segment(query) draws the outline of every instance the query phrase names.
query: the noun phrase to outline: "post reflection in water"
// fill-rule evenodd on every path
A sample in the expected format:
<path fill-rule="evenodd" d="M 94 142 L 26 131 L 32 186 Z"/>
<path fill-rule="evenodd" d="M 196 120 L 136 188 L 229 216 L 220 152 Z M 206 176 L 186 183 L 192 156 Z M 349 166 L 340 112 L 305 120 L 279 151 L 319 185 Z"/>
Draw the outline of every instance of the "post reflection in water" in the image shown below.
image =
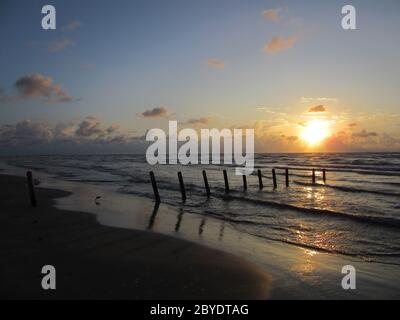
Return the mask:
<path fill-rule="evenodd" d="M 203 235 L 202 234 L 204 230 L 204 227 L 206 222 L 206 218 L 203 218 L 199 226 L 199 235 Z"/>
<path fill-rule="evenodd" d="M 175 232 L 179 232 L 180 226 L 181 226 L 182 218 L 184 214 L 184 212 L 182 208 L 179 208 L 179 212 L 176 225 L 175 226 Z"/>
<path fill-rule="evenodd" d="M 153 211 L 149 219 L 147 230 L 152 230 L 154 227 L 156 223 L 157 216 L 160 204 L 156 203 L 154 207 Z M 184 214 L 185 213 L 183 208 L 179 208 L 179 212 L 177 216 L 177 220 L 174 228 L 174 232 L 177 233 L 179 232 L 181 227 Z M 207 219 L 206 217 L 203 217 L 200 222 L 198 229 L 198 234 L 201 238 L 204 232 Z M 221 241 L 223 240 L 225 229 L 225 222 L 221 222 L 219 226 L 218 240 Z"/>
<path fill-rule="evenodd" d="M 219 241 L 222 241 L 224 234 L 225 227 L 225 223 L 223 221 L 220 226 L 219 239 Z"/>
<path fill-rule="evenodd" d="M 157 215 L 160 203 L 156 202 L 151 216 L 150 215 L 149 223 L 147 229 L 150 230 L 152 229 L 155 221 L 155 219 Z"/>

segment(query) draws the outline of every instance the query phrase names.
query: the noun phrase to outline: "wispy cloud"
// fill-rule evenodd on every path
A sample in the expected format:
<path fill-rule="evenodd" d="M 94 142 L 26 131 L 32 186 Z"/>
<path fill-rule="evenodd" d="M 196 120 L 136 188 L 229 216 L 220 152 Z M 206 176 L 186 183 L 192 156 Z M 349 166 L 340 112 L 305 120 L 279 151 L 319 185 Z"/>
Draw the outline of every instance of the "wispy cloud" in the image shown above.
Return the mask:
<path fill-rule="evenodd" d="M 288 115 L 286 114 L 288 113 L 273 110 L 272 108 L 268 107 L 258 106 L 260 107 L 256 107 L 256 110 L 275 115 L 284 116 Z"/>
<path fill-rule="evenodd" d="M 167 109 L 164 107 L 157 107 L 149 110 L 145 110 L 144 112 L 138 114 L 138 116 L 145 118 L 164 118 L 168 117 L 169 113 Z"/>
<path fill-rule="evenodd" d="M 48 47 L 48 51 L 51 53 L 53 53 L 61 51 L 73 45 L 74 44 L 71 39 L 65 38 L 64 39 L 56 40 L 50 43 Z"/>
<path fill-rule="evenodd" d="M 263 51 L 269 54 L 277 53 L 291 48 L 296 43 L 297 39 L 297 38 L 293 36 L 283 37 L 279 36 L 275 36 L 265 45 Z"/>
<path fill-rule="evenodd" d="M 208 59 L 206 62 L 208 66 L 217 69 L 224 69 L 225 67 L 225 62 L 223 60 L 217 59 Z"/>
<path fill-rule="evenodd" d="M 325 97 L 302 97 L 301 100 L 302 103 L 309 103 L 317 101 L 318 102 L 338 102 L 338 100 L 337 98 Z"/>
<path fill-rule="evenodd" d="M 281 8 L 277 8 L 279 9 L 269 9 L 262 12 L 262 16 L 267 20 L 275 22 L 280 21 L 282 17 L 280 15 Z"/>
<path fill-rule="evenodd" d="M 71 32 L 76 30 L 82 26 L 82 24 L 81 22 L 76 20 L 72 20 L 66 25 L 62 27 L 62 31 L 67 31 Z"/>
<path fill-rule="evenodd" d="M 375 132 L 370 131 L 372 132 L 366 131 L 364 128 L 362 131 L 358 132 L 352 134 L 353 137 L 360 138 L 364 138 L 377 137 L 379 133 Z"/>
<path fill-rule="evenodd" d="M 194 125 L 201 125 L 208 124 L 211 120 L 211 118 L 209 117 L 203 117 L 199 118 L 192 118 L 186 121 L 185 124 Z"/>

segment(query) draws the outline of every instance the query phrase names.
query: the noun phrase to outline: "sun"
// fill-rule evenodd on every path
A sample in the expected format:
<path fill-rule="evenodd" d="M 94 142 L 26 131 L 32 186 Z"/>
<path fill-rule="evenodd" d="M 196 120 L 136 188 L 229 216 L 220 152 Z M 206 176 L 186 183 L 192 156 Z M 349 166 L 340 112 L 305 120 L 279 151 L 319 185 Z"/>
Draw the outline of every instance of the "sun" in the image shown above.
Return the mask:
<path fill-rule="evenodd" d="M 301 139 L 305 142 L 310 146 L 318 146 L 323 140 L 329 136 L 329 122 L 324 120 L 315 119 L 308 122 L 306 124 L 303 128 L 301 134 Z"/>

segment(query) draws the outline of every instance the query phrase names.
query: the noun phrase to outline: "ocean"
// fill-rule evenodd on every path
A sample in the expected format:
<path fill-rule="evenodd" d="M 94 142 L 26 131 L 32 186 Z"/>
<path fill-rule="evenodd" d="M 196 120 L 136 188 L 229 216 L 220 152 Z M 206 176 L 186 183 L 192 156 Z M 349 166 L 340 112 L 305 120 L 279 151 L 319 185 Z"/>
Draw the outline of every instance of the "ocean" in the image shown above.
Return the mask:
<path fill-rule="evenodd" d="M 338 153 L 322 154 L 256 154 L 255 159 L 255 170 L 260 169 L 262 173 L 264 188 L 260 191 L 256 172 L 247 178 L 248 189 L 244 192 L 242 177 L 235 175 L 235 167 L 222 165 L 166 165 L 150 166 L 143 155 L 75 155 L 7 157 L 1 159 L 10 165 L 43 171 L 60 179 L 100 185 L 111 185 L 120 192 L 148 198 L 154 198 L 148 171 L 154 171 L 162 202 L 174 207 L 183 207 L 186 212 L 212 217 L 229 224 L 240 232 L 246 233 L 260 238 L 281 242 L 314 250 L 359 257 L 365 261 L 373 261 L 391 264 L 400 264 L 400 153 Z M 186 203 L 182 202 L 177 172 L 182 172 L 187 194 Z M 211 198 L 207 199 L 201 170 L 206 170 L 211 190 Z M 230 192 L 225 192 L 223 173 L 224 168 L 228 172 Z M 274 190 L 271 169 L 276 168 L 278 186 Z M 290 187 L 285 186 L 285 171 L 288 167 L 290 175 Z M 321 169 L 327 169 L 327 181 L 323 182 Z M 312 168 L 316 168 L 316 184 L 312 183 Z"/>

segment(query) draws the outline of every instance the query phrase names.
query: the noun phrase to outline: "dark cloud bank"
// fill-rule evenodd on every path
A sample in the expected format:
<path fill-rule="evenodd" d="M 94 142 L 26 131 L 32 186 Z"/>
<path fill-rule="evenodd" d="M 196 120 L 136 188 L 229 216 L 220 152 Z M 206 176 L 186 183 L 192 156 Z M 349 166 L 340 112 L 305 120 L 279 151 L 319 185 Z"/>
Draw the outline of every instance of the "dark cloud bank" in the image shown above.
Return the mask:
<path fill-rule="evenodd" d="M 61 154 L 70 153 L 128 153 L 143 152 L 145 149 L 145 144 L 144 137 L 132 136 L 121 132 L 117 125 L 107 126 L 103 124 L 95 117 L 87 117 L 81 121 L 74 123 L 60 123 L 53 125 L 45 122 L 25 120 L 13 125 L 4 125 L 0 126 L 0 154 L 4 155 L 23 154 L 32 154 L 57 153 Z"/>

